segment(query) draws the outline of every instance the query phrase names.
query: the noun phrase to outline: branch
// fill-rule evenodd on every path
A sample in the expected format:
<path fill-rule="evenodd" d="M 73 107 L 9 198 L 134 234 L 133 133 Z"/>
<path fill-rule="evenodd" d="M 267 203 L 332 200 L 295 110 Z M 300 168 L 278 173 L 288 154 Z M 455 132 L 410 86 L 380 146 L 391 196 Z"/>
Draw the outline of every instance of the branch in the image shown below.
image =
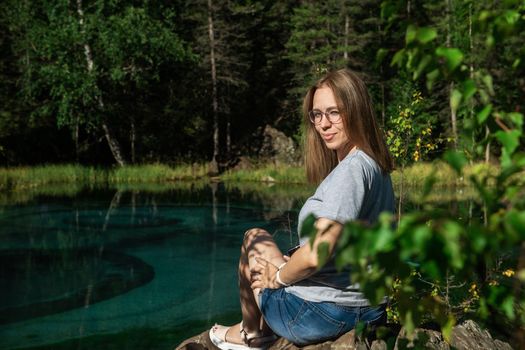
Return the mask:
<path fill-rule="evenodd" d="M 495 121 L 498 125 L 499 126 L 505 131 L 510 131 L 511 129 L 506 125 L 504 123 L 499 116 L 500 115 L 496 115 Z"/>

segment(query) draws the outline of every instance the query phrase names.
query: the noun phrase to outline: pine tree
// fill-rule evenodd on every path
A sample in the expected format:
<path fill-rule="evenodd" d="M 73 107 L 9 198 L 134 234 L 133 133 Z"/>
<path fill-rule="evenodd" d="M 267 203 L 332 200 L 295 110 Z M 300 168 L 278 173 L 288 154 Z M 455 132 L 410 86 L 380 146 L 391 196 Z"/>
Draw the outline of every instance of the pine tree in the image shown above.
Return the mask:
<path fill-rule="evenodd" d="M 292 30 L 289 41 L 287 42 L 288 58 L 293 64 L 294 81 L 296 88 L 292 91 L 299 101 L 306 88 L 310 85 L 321 75 L 330 70 L 347 67 L 367 75 L 369 80 L 374 80 L 379 75 L 373 69 L 377 50 L 381 41 L 380 20 L 380 2 L 376 0 L 363 1 L 351 0 L 332 0 L 322 3 L 311 1 L 305 1 L 295 9 L 291 20 Z"/>
<path fill-rule="evenodd" d="M 231 137 L 232 111 L 237 99 L 247 87 L 246 76 L 249 64 L 247 60 L 249 41 L 246 35 L 247 31 L 246 23 L 243 19 L 253 5 L 243 6 L 228 2 L 210 0 L 187 3 L 185 11 L 189 14 L 186 26 L 190 24 L 196 29 L 190 34 L 194 52 L 199 55 L 201 71 L 199 83 L 192 87 L 205 91 L 204 98 L 209 101 L 209 107 L 202 112 L 206 114 L 211 114 L 213 153 L 210 169 L 212 173 L 218 173 L 226 166 L 231 154 L 232 142 Z"/>

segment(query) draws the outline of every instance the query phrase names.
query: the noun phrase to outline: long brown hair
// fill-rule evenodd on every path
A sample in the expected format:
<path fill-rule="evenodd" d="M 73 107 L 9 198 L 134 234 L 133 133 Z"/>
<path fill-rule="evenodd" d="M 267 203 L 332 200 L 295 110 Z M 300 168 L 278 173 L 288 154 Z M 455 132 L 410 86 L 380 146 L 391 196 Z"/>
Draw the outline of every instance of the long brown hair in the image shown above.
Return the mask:
<path fill-rule="evenodd" d="M 318 184 L 337 166 L 338 160 L 335 151 L 328 149 L 307 115 L 313 106 L 313 98 L 317 89 L 326 86 L 332 90 L 339 110 L 342 116 L 344 129 L 352 143 L 376 161 L 384 173 L 390 173 L 394 167 L 393 160 L 389 152 L 382 132 L 376 120 L 370 96 L 363 80 L 357 74 L 347 69 L 341 69 L 327 74 L 308 90 L 303 103 L 303 121 L 305 125 L 305 165 L 308 182 Z"/>

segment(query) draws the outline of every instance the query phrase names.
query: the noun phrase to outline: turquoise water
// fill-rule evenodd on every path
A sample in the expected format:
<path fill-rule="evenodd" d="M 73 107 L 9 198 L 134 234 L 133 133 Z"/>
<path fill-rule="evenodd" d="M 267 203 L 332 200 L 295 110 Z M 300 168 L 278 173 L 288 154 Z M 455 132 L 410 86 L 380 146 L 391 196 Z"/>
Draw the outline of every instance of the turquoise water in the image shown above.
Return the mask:
<path fill-rule="evenodd" d="M 232 322 L 239 318 L 239 309 L 236 268 L 243 233 L 250 227 L 263 227 L 273 233 L 283 248 L 293 245 L 296 239 L 292 234 L 301 199 L 268 202 L 214 185 L 201 188 L 154 193 L 135 191 L 131 192 L 110 190 L 86 191 L 71 197 L 37 197 L 27 203 L 0 207 L 0 338 L 0 349 L 37 348 L 62 349 L 167 349 L 174 348 L 180 341 L 205 330 L 216 322 Z"/>

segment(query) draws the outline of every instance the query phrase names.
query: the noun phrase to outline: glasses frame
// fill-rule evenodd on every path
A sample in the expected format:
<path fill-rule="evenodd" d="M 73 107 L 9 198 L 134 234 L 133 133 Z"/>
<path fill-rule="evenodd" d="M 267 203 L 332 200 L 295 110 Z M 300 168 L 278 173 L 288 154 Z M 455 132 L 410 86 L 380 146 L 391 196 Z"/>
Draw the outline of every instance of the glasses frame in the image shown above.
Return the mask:
<path fill-rule="evenodd" d="M 330 109 L 324 112 L 319 110 L 310 110 L 308 113 L 309 120 L 314 124 L 319 124 L 323 121 L 322 120 L 324 116 L 329 122 L 333 124 L 337 124 L 341 122 L 342 120 L 342 115 L 340 111 L 336 109 Z M 314 111 L 316 114 L 317 112 L 322 114 L 321 118 L 317 121 L 315 121 Z M 336 112 L 337 112 L 338 116 L 336 117 L 331 117 L 329 113 Z M 332 119 L 335 118 L 335 120 Z"/>

